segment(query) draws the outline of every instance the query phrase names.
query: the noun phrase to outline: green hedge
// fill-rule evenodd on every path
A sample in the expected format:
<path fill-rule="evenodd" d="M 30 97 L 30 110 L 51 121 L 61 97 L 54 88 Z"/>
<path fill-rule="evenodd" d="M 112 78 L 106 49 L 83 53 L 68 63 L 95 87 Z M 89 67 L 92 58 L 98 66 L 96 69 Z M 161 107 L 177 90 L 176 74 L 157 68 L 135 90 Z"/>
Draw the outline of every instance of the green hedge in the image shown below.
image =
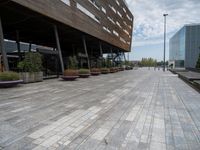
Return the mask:
<path fill-rule="evenodd" d="M 88 69 L 80 69 L 79 72 L 79 74 L 90 74 L 90 70 Z"/>
<path fill-rule="evenodd" d="M 1 72 L 0 75 L 0 81 L 13 81 L 21 79 L 20 78 L 18 73 L 12 72 Z"/>

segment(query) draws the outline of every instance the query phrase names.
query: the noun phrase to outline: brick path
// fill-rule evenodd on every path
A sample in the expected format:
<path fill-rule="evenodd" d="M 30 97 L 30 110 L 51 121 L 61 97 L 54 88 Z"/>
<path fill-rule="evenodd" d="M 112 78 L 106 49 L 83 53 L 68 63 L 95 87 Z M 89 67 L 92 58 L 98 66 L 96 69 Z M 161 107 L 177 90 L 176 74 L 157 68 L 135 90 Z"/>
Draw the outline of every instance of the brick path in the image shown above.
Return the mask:
<path fill-rule="evenodd" d="M 86 79 L 82 79 L 72 82 L 64 82 L 57 79 L 51 80 L 47 80 L 41 83 L 30 84 L 15 88 L 9 89 L 0 89 L 0 149 L 11 150 L 52 150 L 56 149 L 60 150 L 65 149 L 96 150 L 122 150 L 126 149 L 139 150 L 169 150 L 178 149 L 183 150 L 187 149 L 196 150 L 200 150 L 200 94 L 194 90 L 176 76 L 168 72 L 164 73 L 161 71 L 156 71 L 145 69 L 121 72 L 115 74 L 103 75 Z"/>

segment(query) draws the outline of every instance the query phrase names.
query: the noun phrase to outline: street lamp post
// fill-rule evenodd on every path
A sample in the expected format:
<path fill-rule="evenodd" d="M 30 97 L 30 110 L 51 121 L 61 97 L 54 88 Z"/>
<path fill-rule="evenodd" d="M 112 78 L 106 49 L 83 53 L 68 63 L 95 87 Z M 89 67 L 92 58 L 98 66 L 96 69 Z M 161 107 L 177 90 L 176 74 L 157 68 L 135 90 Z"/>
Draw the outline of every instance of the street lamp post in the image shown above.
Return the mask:
<path fill-rule="evenodd" d="M 164 59 L 163 70 L 165 73 L 165 68 L 166 62 L 165 61 L 166 47 L 166 16 L 167 18 L 168 14 L 163 14 L 164 18 Z"/>

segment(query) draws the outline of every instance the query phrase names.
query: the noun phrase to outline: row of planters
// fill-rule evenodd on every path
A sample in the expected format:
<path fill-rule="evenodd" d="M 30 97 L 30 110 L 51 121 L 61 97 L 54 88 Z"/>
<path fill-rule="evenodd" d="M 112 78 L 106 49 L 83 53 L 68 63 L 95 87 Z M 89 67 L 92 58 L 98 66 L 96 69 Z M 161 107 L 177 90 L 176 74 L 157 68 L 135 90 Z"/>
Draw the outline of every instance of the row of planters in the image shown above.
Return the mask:
<path fill-rule="evenodd" d="M 79 69 L 81 70 L 73 69 L 69 69 L 65 70 L 64 75 L 60 77 L 64 80 L 69 81 L 77 80 L 75 79 L 79 78 L 87 78 L 91 76 L 91 75 L 93 76 L 97 76 L 101 74 L 105 74 L 114 73 L 121 71 L 123 71 L 126 69 L 117 67 L 113 67 L 111 68 L 93 68 L 89 70 L 90 69 Z"/>
<path fill-rule="evenodd" d="M 78 62 L 76 58 L 77 57 L 69 57 L 68 65 L 67 68 L 69 68 L 65 70 L 63 76 L 60 77 L 64 80 L 71 81 L 78 79 L 76 78 L 87 78 L 91 76 L 91 75 L 93 76 L 97 76 L 101 74 L 116 73 L 114 72 L 123 71 L 125 70 L 125 68 L 121 67 L 108 67 L 111 66 L 110 62 L 107 61 L 108 66 L 104 65 L 106 66 L 102 68 L 101 67 L 97 68 L 91 68 L 90 70 L 88 69 L 79 69 L 78 71 Z"/>
<path fill-rule="evenodd" d="M 20 73 L 12 72 L 0 72 L 0 88 L 6 88 L 15 86 L 21 83 L 30 83 L 39 82 L 43 81 L 43 72 L 41 72 L 42 68 L 42 56 L 38 53 L 37 53 L 30 52 L 26 53 L 24 58 L 23 61 L 19 62 L 17 66 L 19 70 Z"/>
<path fill-rule="evenodd" d="M 42 68 L 42 59 L 40 54 L 38 53 L 37 53 L 30 52 L 25 54 L 25 56 L 24 60 L 18 63 L 18 68 L 20 72 L 21 73 L 11 72 L 0 72 L 0 88 L 5 87 L 10 87 L 15 86 L 21 83 L 28 83 L 39 82 L 43 81 L 43 73 L 41 72 Z M 123 71 L 126 69 L 129 70 L 126 66 L 126 68 L 120 67 L 114 67 L 106 68 L 108 67 L 100 68 L 84 69 L 79 69 L 78 71 L 78 63 L 76 57 L 69 57 L 68 69 L 65 70 L 63 76 L 60 77 L 63 78 L 61 79 L 70 81 L 74 80 L 78 78 L 87 78 L 92 75 L 93 76 L 97 76 L 101 74 L 116 73 L 114 72 Z"/>

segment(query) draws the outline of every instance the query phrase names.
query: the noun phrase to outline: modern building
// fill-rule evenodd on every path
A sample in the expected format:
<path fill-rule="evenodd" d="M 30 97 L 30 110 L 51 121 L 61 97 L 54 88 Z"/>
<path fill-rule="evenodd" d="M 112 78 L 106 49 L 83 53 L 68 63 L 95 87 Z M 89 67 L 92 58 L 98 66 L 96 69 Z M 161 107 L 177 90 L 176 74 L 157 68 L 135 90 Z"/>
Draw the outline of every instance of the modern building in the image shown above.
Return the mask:
<path fill-rule="evenodd" d="M 182 28 L 170 39 L 169 46 L 169 64 L 173 64 L 173 67 L 178 68 L 186 68 L 190 69 L 195 68 L 200 52 L 200 24 L 194 24 L 190 25 L 186 25 Z"/>
<path fill-rule="evenodd" d="M 128 8 L 126 2 L 123 0 L 111 0 L 107 1 L 103 0 L 0 0 L 0 35 L 4 35 L 0 37 L 0 51 L 3 56 L 4 64 L 5 68 L 8 64 L 6 54 L 13 55 L 21 55 L 21 42 L 27 43 L 31 46 L 29 48 L 30 50 L 32 45 L 37 45 L 49 47 L 49 51 L 56 51 L 58 55 L 60 64 L 60 70 L 63 71 L 67 65 L 65 61 L 67 57 L 74 55 L 81 57 L 84 56 L 90 61 L 95 60 L 107 53 L 113 53 L 116 57 L 120 53 L 129 52 L 131 51 L 133 24 L 134 17 Z M 13 54 L 10 50 L 6 52 L 4 39 L 13 41 L 17 44 L 16 49 L 13 49 Z"/>

